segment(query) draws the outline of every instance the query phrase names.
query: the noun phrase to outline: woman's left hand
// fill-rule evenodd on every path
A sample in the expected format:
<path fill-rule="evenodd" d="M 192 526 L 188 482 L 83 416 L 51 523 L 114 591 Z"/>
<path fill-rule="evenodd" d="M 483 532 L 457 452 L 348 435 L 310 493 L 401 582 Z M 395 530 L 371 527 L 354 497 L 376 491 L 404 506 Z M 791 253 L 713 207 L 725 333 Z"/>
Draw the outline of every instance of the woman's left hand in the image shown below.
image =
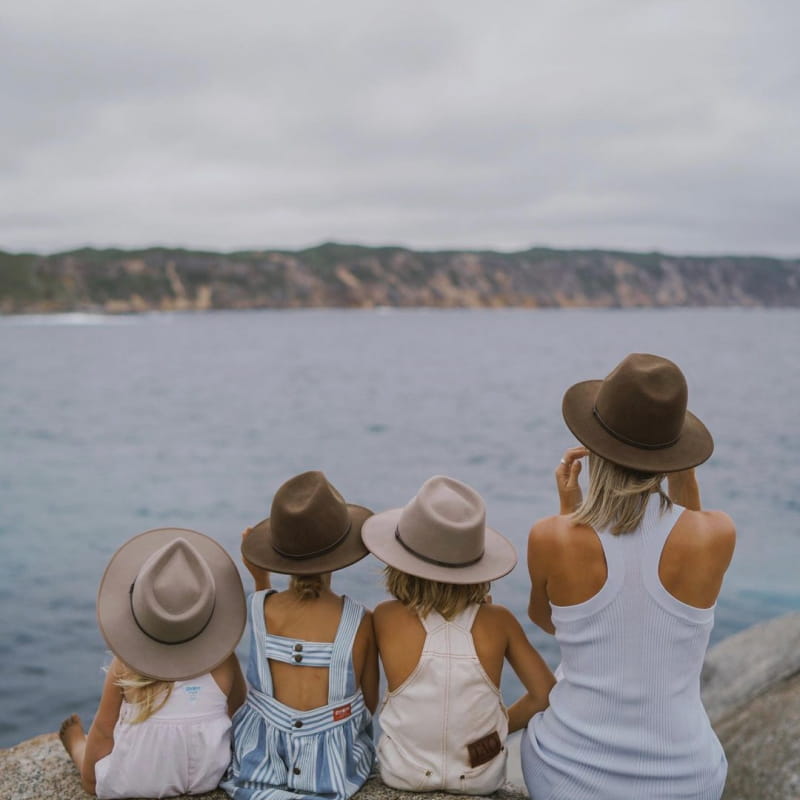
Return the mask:
<path fill-rule="evenodd" d="M 576 446 L 566 451 L 555 471 L 555 476 L 560 502 L 560 514 L 572 514 L 582 501 L 582 491 L 579 484 L 578 479 L 582 466 L 580 459 L 588 455 L 589 451 L 584 446 Z"/>

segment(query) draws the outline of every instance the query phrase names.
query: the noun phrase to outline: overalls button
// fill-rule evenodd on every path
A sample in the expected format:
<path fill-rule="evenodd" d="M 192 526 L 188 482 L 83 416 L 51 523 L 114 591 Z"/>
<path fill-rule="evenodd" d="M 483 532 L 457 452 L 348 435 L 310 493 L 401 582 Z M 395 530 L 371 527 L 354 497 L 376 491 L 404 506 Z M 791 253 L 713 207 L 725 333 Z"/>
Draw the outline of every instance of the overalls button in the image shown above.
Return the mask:
<path fill-rule="evenodd" d="M 295 720 L 294 722 L 294 726 L 295 728 L 299 728 L 303 727 L 303 723 L 302 720 Z"/>
<path fill-rule="evenodd" d="M 298 643 L 294 645 L 294 650 L 298 652 L 302 652 L 303 650 L 303 645 Z"/>
<path fill-rule="evenodd" d="M 293 772 L 295 775 L 299 775 L 301 772 L 300 768 L 299 767 L 295 767 L 293 768 Z"/>
<path fill-rule="evenodd" d="M 302 662 L 303 658 L 303 656 L 299 654 L 297 654 L 293 656 L 293 660 L 297 663 L 298 663 Z"/>

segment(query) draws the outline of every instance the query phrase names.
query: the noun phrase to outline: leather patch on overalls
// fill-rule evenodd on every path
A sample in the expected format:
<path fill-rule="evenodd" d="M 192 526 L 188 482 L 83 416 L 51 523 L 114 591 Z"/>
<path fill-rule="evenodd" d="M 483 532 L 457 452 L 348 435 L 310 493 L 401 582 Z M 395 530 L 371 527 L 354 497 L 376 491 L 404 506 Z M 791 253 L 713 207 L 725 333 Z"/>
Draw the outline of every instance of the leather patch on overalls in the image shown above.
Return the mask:
<path fill-rule="evenodd" d="M 469 763 L 472 768 L 479 766 L 488 762 L 500 753 L 504 749 L 497 731 L 493 732 L 467 745 L 469 756 Z"/>
<path fill-rule="evenodd" d="M 333 709 L 333 721 L 339 721 L 346 718 L 351 716 L 351 704 L 347 704 Z"/>

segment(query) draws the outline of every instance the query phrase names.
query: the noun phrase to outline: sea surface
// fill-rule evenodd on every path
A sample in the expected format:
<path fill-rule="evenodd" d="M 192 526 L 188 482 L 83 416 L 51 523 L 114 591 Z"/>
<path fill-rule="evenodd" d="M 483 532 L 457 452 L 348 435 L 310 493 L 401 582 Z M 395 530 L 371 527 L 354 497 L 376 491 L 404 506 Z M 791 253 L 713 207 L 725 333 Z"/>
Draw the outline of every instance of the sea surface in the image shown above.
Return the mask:
<path fill-rule="evenodd" d="M 575 381 L 605 376 L 629 351 L 652 352 L 672 358 L 683 368 L 690 386 L 689 406 L 715 434 L 716 452 L 698 472 L 705 506 L 729 511 L 738 526 L 738 547 L 719 600 L 713 642 L 759 620 L 800 609 L 800 312 L 765 310 L 399 310 L 379 309 L 185 313 L 130 316 L 70 315 L 0 317 L 0 748 L 57 728 L 67 714 L 78 711 L 88 724 L 95 712 L 108 655 L 95 623 L 95 593 L 107 559 L 131 535 L 160 526 L 190 527 L 211 535 L 237 555 L 242 528 L 267 516 L 274 491 L 287 478 L 306 469 L 321 468 L 348 500 L 380 510 L 403 505 L 427 477 L 442 472 L 472 484 L 486 499 L 489 523 L 513 540 L 523 560 L 512 574 L 493 585 L 494 601 L 511 607 L 552 667 L 559 661 L 554 641 L 525 620 L 529 586 L 524 560 L 527 530 L 538 517 L 558 511 L 552 473 L 564 449 L 574 443 L 559 415 L 563 390 Z M 384 598 L 379 563 L 370 557 L 335 576 L 334 586 L 371 606 Z M 508 667 L 502 690 L 510 702 L 521 688 Z"/>

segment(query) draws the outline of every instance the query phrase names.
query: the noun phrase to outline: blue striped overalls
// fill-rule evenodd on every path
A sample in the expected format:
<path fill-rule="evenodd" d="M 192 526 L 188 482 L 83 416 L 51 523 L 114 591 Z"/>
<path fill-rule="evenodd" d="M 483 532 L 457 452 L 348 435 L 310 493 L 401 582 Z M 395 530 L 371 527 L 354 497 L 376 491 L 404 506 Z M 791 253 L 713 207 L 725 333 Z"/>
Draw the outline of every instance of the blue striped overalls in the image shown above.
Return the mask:
<path fill-rule="evenodd" d="M 345 595 L 341 619 L 333 643 L 308 642 L 268 634 L 263 611 L 265 597 L 274 590 L 253 593 L 249 610 L 251 637 L 247 675 L 249 687 L 246 703 L 233 716 L 234 753 L 230 767 L 221 787 L 235 800 L 292 800 L 296 798 L 322 796 L 331 800 L 346 800 L 361 788 L 371 772 L 375 751 L 372 735 L 372 715 L 365 705 L 361 689 L 356 690 L 351 649 L 365 609 Z M 274 699 L 268 659 L 304 666 L 329 667 L 328 705 L 300 712 Z"/>

